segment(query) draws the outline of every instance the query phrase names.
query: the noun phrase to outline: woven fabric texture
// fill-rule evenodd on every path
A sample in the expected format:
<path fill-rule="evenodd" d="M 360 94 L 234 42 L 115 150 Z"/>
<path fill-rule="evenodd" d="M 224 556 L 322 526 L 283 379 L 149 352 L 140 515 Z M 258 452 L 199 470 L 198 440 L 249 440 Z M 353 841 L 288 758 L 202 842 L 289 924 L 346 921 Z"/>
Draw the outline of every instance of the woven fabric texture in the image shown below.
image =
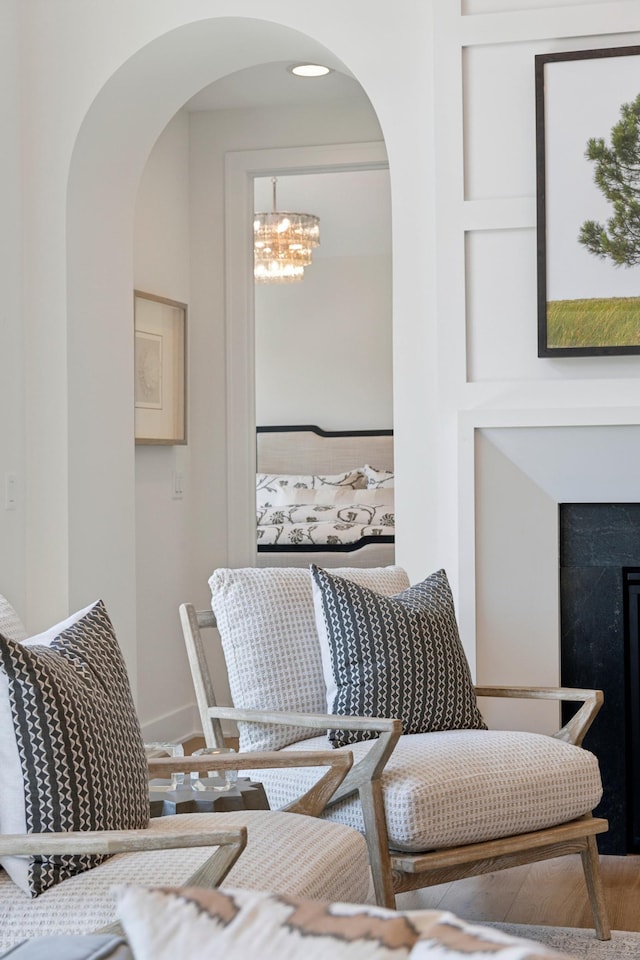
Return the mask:
<path fill-rule="evenodd" d="M 302 490 L 357 489 L 365 489 L 367 485 L 364 473 L 359 468 L 339 474 L 331 475 L 279 475 L 263 473 L 258 473 L 256 477 L 256 504 L 258 508 L 272 504 L 275 498 L 284 492 L 290 492 Z"/>
<path fill-rule="evenodd" d="M 0 634 L 8 638 L 17 642 L 24 640 L 27 636 L 27 632 L 20 618 L 14 608 L 4 596 L 0 595 Z"/>
<path fill-rule="evenodd" d="M 326 693 L 320 647 L 315 620 L 310 572 L 304 568 L 247 568 L 235 570 L 220 568 L 209 579 L 212 597 L 212 609 L 216 616 L 228 672 L 231 694 L 235 708 L 326 713 Z M 275 750 L 314 734 L 309 728 L 239 723 L 241 750 Z M 338 568 L 336 572 L 354 582 L 388 596 L 408 587 L 408 575 L 399 567 L 382 567 L 372 569 Z"/>
<path fill-rule="evenodd" d="M 496 930 L 464 922 L 450 913 L 428 910 L 405 912 L 376 907 L 339 903 L 321 903 L 241 890 L 163 889 L 144 889 L 129 888 L 118 891 L 118 913 L 137 960 L 173 960 L 177 956 L 197 956 L 203 960 L 244 960 L 254 957 L 264 960 L 434 960 L 467 960 L 471 957 L 494 957 L 498 960 L 536 960 L 557 955 L 534 943 L 508 937 Z"/>
<path fill-rule="evenodd" d="M 21 644 L 0 636 L 0 666 L 4 681 L 0 688 L 0 719 L 3 767 L 0 782 L 0 830 L 5 833 L 142 828 L 148 824 L 149 812 L 146 757 L 125 667 L 111 622 L 101 600 L 60 627 Z M 34 896 L 71 875 L 93 867 L 99 860 L 93 856 L 63 856 L 59 857 L 2 857 L 3 866 L 20 886 Z"/>
<path fill-rule="evenodd" d="M 593 810 L 603 795 L 597 758 L 588 751 L 546 735 L 525 732 L 468 730 L 401 736 L 381 778 L 391 848 L 417 852 L 509 836 L 566 822 Z M 254 771 L 264 784 L 272 808 L 281 807 L 309 787 L 316 776 L 310 770 L 278 770 Z M 329 809 L 323 816 L 365 831 L 359 800 L 350 798 Z M 348 747 L 357 762 L 371 747 L 371 742 L 361 742 Z M 304 750 L 326 749 L 327 741 L 325 736 L 304 741 Z"/>
<path fill-rule="evenodd" d="M 314 818 L 295 814 L 265 811 L 244 811 L 232 813 L 186 814 L 179 816 L 180 828 L 200 833 L 203 829 L 228 830 L 244 825 L 249 833 L 247 846 L 225 880 L 225 885 L 251 889 L 266 888 L 286 896 L 299 895 L 313 900 L 336 899 L 360 902 L 366 900 L 369 882 L 366 842 L 360 834 L 340 824 L 330 824 Z M 213 852 L 210 847 L 118 854 L 89 872 L 72 877 L 31 900 L 0 870 L 0 951 L 27 937 L 64 933 L 84 933 L 94 931 L 114 920 L 115 902 L 111 889 L 118 883 L 177 886 L 184 883 Z M 176 817 L 151 819 L 148 830 L 157 834 L 176 829 Z"/>
<path fill-rule="evenodd" d="M 399 718 L 406 734 L 453 729 L 482 729 L 486 726 L 478 708 L 468 665 L 458 633 L 453 600 L 446 573 L 442 570 L 395 596 L 386 597 L 312 564 L 313 589 L 317 628 L 322 650 L 329 712 L 336 715 Z M 329 740 L 336 747 L 376 736 L 368 731 L 329 730 Z"/>

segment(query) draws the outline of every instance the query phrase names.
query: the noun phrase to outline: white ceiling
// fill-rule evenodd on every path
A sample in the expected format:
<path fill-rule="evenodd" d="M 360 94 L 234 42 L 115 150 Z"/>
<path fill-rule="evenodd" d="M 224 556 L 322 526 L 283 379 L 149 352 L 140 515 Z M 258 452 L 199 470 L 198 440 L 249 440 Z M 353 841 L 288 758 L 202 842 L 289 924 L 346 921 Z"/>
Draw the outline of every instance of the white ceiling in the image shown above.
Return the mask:
<path fill-rule="evenodd" d="M 310 213 L 320 217 L 321 242 L 313 257 L 388 255 L 391 247 L 389 179 L 387 169 L 352 172 L 291 175 L 279 178 L 277 187 L 278 209 Z M 266 63 L 229 74 L 199 92 L 184 105 L 187 111 L 209 111 L 310 105 L 316 107 L 348 99 L 360 108 L 372 109 L 364 91 L 354 78 L 336 70 L 322 78 L 299 78 L 289 72 L 292 61 Z M 255 211 L 268 211 L 272 210 L 272 185 L 269 177 L 255 180 Z"/>
<path fill-rule="evenodd" d="M 290 73 L 287 67 L 294 65 L 291 61 L 262 64 L 230 74 L 203 89 L 184 105 L 190 111 L 233 109 L 286 105 L 317 104 L 343 98 L 357 98 L 369 102 L 357 80 L 336 70 L 322 78 L 300 78 Z"/>

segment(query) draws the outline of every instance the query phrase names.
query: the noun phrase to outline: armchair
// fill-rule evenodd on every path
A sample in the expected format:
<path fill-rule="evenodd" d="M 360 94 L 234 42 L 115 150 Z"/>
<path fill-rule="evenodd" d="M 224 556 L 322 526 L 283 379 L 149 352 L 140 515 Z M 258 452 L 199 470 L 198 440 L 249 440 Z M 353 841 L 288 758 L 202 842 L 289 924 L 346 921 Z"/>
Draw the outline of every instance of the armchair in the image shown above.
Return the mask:
<path fill-rule="evenodd" d="M 228 877 L 235 887 L 273 890 L 285 896 L 299 895 L 315 899 L 365 900 L 369 888 L 366 843 L 356 830 L 316 818 L 351 767 L 353 757 L 330 751 L 160 758 L 146 759 L 121 656 L 103 605 L 99 602 L 38 638 L 10 639 L 0 631 L 0 908 L 0 953 L 27 938 L 44 935 L 81 934 L 112 927 L 116 912 L 113 884 L 217 886 Z M 148 779 L 168 777 L 177 772 L 274 768 L 293 764 L 315 770 L 313 786 L 286 812 L 258 810 L 190 814 L 149 820 Z M 138 825 L 128 822 L 123 798 L 128 799 Z M 123 822 L 116 828 L 110 821 L 115 812 Z"/>
<path fill-rule="evenodd" d="M 305 816 L 275 811 L 248 811 L 228 813 L 200 813 L 152 819 L 146 829 L 5 835 L 0 834 L 0 856 L 33 855 L 106 854 L 111 858 L 98 866 L 69 878 L 31 900 L 0 868 L 0 952 L 23 939 L 42 935 L 87 933 L 111 928 L 115 917 L 115 901 L 110 889 L 117 883 L 219 886 L 229 874 L 232 886 L 253 889 L 267 888 L 289 896 L 301 891 L 312 899 L 323 899 L 336 893 L 346 899 L 366 900 L 368 888 L 365 845 L 361 836 L 351 829 L 313 819 L 352 765 L 350 756 L 297 752 L 287 755 L 206 756 L 148 760 L 150 779 L 196 770 L 203 774 L 212 769 L 262 769 L 290 763 L 329 769 L 294 808 Z"/>
<path fill-rule="evenodd" d="M 217 571 L 210 580 L 215 614 L 182 604 L 180 612 L 205 739 L 209 746 L 225 745 L 221 720 L 234 720 L 240 725 L 241 745 L 272 739 L 281 751 L 326 749 L 327 735 L 338 730 L 377 738 L 348 744 L 356 761 L 322 816 L 357 827 L 366 837 L 377 903 L 394 907 L 396 894 L 443 882 L 572 853 L 580 853 L 598 939 L 610 938 L 595 836 L 607 829 L 607 821 L 591 816 L 602 792 L 597 760 L 579 746 L 602 703 L 601 691 L 515 687 L 477 687 L 475 694 L 484 697 L 526 697 L 583 702 L 576 716 L 553 736 L 481 729 L 446 729 L 435 732 L 403 734 L 399 719 L 336 715 L 308 709 L 327 702 L 320 647 L 314 614 L 314 602 L 308 570 L 277 569 Z M 200 631 L 217 625 L 220 630 L 235 706 L 221 707 L 216 704 Z M 275 771 L 262 777 L 271 805 L 286 808 L 292 796 L 309 782 L 308 771 Z M 393 568 L 386 568 L 385 579 L 378 584 L 379 594 L 399 595 L 406 583 L 394 581 Z M 280 690 L 274 676 L 282 665 L 294 674 Z M 338 571 L 346 577 L 362 578 L 363 572 Z M 265 693 L 273 698 L 272 709 L 265 709 Z M 296 687 L 299 691 L 300 709 L 295 709 Z M 293 740 L 280 732 L 292 728 Z"/>

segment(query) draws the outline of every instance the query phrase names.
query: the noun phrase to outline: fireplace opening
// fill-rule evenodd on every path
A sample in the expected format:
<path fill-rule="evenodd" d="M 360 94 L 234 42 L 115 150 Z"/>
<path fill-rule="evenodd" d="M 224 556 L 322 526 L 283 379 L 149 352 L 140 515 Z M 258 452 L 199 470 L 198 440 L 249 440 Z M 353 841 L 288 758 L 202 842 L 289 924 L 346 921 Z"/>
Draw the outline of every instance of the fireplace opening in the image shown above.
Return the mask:
<path fill-rule="evenodd" d="M 640 851 L 640 504 L 598 504 L 559 504 L 560 582 L 561 683 L 566 686 L 596 688 L 604 690 L 604 704 L 583 744 L 599 758 L 604 790 L 603 798 L 595 813 L 608 819 L 610 831 L 599 838 L 600 852 L 619 855 Z M 564 705 L 563 712 L 564 723 L 576 711 L 573 705 Z"/>
<path fill-rule="evenodd" d="M 627 765 L 629 849 L 633 852 L 640 853 L 640 568 L 623 568 L 627 694 L 627 734 L 628 738 Z"/>

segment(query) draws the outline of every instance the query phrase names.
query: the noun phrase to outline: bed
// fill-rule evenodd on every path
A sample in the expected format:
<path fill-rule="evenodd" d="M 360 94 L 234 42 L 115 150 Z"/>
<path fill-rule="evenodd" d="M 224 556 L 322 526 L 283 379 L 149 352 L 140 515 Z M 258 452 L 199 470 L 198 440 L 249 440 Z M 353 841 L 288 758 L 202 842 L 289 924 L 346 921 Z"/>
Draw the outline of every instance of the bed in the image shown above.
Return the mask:
<path fill-rule="evenodd" d="M 348 566 L 366 567 L 392 564 L 395 558 L 394 537 L 395 531 L 393 453 L 393 431 L 384 430 L 326 431 L 315 425 L 295 426 L 257 426 L 257 475 L 256 480 L 257 566 L 307 566 L 311 561 L 327 567 Z"/>

